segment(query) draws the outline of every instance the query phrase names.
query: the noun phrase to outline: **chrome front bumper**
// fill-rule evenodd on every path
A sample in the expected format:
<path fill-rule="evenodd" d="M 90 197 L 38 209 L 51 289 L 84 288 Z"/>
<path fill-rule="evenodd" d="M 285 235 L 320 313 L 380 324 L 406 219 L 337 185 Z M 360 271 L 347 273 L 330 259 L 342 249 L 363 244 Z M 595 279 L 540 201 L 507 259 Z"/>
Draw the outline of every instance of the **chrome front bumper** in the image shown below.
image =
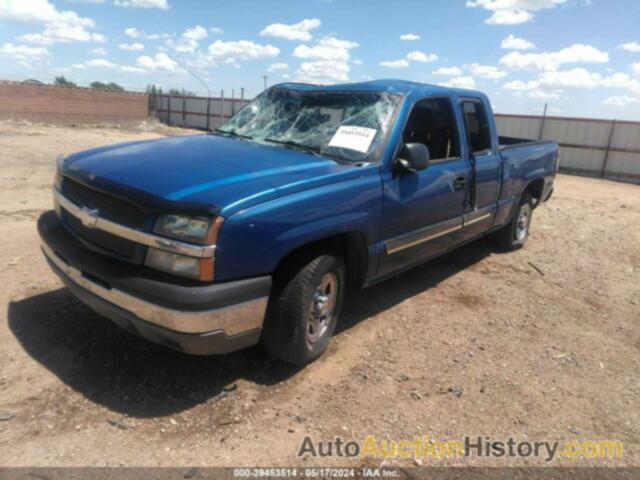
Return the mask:
<path fill-rule="evenodd" d="M 140 319 L 176 332 L 187 333 L 206 333 L 216 331 L 221 331 L 227 336 L 234 336 L 252 330 L 261 328 L 266 310 L 268 297 L 260 298 L 231 306 L 211 310 L 195 311 L 181 311 L 159 306 L 128 294 L 114 288 L 110 288 L 90 279 L 79 270 L 68 264 L 44 243 L 42 249 L 45 256 L 76 285 L 134 315 Z"/>

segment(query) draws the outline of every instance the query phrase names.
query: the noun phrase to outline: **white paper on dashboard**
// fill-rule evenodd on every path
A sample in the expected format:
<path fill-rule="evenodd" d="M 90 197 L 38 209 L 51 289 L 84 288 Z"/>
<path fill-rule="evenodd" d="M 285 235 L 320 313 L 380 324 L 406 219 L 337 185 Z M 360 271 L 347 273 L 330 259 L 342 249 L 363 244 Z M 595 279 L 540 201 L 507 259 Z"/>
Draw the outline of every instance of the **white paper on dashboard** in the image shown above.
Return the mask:
<path fill-rule="evenodd" d="M 345 148 L 365 153 L 367 152 L 378 130 L 369 128 L 357 126 L 340 126 L 329 142 L 330 147 Z"/>

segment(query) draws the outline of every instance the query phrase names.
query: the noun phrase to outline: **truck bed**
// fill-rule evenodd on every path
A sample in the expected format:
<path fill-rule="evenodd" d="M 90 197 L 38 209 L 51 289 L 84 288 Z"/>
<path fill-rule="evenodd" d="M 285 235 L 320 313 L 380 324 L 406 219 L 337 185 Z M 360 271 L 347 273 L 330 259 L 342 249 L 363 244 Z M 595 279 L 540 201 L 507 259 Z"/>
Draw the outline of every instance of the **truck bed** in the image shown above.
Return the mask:
<path fill-rule="evenodd" d="M 549 143 L 551 142 L 545 140 L 527 139 L 520 138 L 514 137 L 500 136 L 498 137 L 499 149 L 502 150 L 523 146 L 531 146 L 536 144 Z"/>

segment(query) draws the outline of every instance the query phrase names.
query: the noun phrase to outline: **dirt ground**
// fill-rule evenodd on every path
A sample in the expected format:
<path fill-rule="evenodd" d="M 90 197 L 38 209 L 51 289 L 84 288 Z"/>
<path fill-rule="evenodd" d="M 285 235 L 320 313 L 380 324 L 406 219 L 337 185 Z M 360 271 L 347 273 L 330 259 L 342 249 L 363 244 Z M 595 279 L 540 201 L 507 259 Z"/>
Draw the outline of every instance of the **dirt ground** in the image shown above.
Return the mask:
<path fill-rule="evenodd" d="M 535 211 L 531 236 L 524 250 L 504 254 L 483 240 L 350 298 L 329 350 L 318 362 L 299 370 L 268 358 L 258 347 L 221 357 L 188 357 L 129 335 L 76 301 L 44 263 L 35 226 L 37 215 L 51 206 L 50 188 L 56 156 L 98 145 L 188 132 L 150 124 L 130 128 L 45 126 L 1 122 L 0 127 L 0 273 L 2 316 L 0 333 L 0 465 L 89 466 L 124 465 L 199 466 L 360 464 L 354 459 L 298 459 L 296 455 L 306 435 L 318 441 L 362 439 L 367 435 L 402 441 L 425 435 L 434 439 L 459 439 L 466 435 L 537 440 L 619 440 L 625 443 L 623 460 L 558 460 L 554 465 L 572 462 L 582 465 L 640 465 L 640 186 L 560 175 L 552 201 Z M 520 465 L 544 463 L 541 459 L 499 459 L 471 458 L 439 460 L 447 464 Z M 412 459 L 386 462 L 413 465 Z"/>

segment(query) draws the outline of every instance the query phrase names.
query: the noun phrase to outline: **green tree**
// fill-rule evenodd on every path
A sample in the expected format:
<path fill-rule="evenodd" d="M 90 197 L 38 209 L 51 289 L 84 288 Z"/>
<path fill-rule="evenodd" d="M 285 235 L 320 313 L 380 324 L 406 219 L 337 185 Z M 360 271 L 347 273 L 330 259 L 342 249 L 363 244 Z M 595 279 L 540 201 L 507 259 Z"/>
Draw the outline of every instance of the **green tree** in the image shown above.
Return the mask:
<path fill-rule="evenodd" d="M 68 80 L 63 76 L 59 76 L 55 78 L 54 84 L 57 86 L 73 87 L 77 87 L 77 85 L 73 82 L 69 80 Z"/>
<path fill-rule="evenodd" d="M 91 88 L 110 91 L 120 92 L 124 91 L 124 88 L 117 84 L 113 82 L 105 83 L 97 81 L 95 81 L 90 84 Z"/>
<path fill-rule="evenodd" d="M 174 96 L 180 96 L 191 97 L 196 96 L 196 94 L 183 88 L 182 90 L 181 90 L 173 88 L 168 91 L 169 95 Z"/>
<path fill-rule="evenodd" d="M 154 84 L 148 84 L 145 90 L 147 94 L 154 95 L 162 95 L 163 93 L 162 87 L 158 86 Z"/>

